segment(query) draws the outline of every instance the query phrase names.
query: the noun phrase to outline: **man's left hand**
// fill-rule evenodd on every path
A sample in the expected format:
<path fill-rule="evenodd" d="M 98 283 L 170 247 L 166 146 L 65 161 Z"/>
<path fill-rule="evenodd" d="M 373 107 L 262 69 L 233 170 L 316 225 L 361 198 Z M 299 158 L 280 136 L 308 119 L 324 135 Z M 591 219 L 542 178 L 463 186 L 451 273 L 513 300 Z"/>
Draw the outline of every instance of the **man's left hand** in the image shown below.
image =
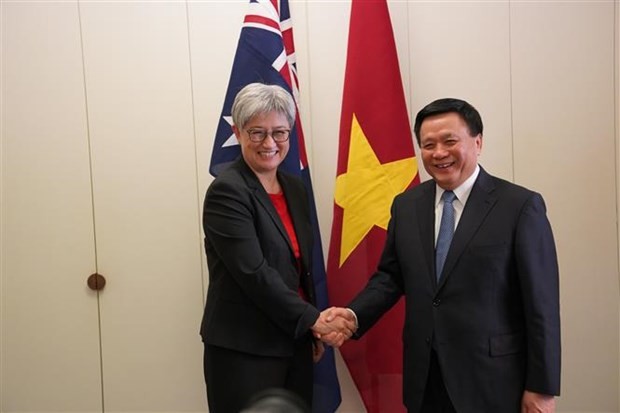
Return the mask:
<path fill-rule="evenodd" d="M 525 390 L 523 395 L 521 407 L 521 413 L 555 413 L 555 397 L 551 395 L 536 393 L 529 391 Z"/>

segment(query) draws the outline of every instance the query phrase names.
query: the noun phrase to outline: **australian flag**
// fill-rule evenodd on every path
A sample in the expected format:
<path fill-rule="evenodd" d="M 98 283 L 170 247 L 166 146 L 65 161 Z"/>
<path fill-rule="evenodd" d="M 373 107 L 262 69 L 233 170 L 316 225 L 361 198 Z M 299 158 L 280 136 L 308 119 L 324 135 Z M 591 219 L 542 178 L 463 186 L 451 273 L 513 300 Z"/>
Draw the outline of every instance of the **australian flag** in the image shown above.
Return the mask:
<path fill-rule="evenodd" d="M 221 117 L 219 122 L 210 164 L 210 173 L 215 176 L 240 156 L 240 149 L 232 130 L 231 108 L 235 96 L 245 85 L 255 82 L 278 85 L 291 92 L 299 108 L 299 92 L 293 34 L 288 0 L 250 0 L 248 13 L 245 17 L 235 56 Z M 312 222 L 314 230 L 313 273 L 318 308 L 323 311 L 328 305 L 326 277 L 317 217 L 301 122 L 297 111 L 295 124 L 290 136 L 290 151 L 279 168 L 302 177 L 308 191 Z M 342 401 L 336 372 L 333 349 L 327 346 L 322 360 L 314 368 L 314 390 L 313 413 L 333 413 Z"/>

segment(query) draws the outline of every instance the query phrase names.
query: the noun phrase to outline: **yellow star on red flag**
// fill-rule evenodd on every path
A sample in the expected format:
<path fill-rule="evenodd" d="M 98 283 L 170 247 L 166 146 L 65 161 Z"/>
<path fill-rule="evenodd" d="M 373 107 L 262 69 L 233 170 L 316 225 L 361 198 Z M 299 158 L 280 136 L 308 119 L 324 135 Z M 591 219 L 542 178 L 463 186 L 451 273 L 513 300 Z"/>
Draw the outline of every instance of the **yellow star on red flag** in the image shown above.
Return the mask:
<path fill-rule="evenodd" d="M 339 263 L 340 267 L 375 225 L 386 230 L 390 217 L 390 208 L 394 197 L 405 190 L 413 180 L 418 171 L 417 159 L 413 156 L 382 164 L 377 157 L 355 115 L 353 113 L 347 171 L 337 177 L 335 188 L 335 203 L 343 209 L 341 244 Z"/>

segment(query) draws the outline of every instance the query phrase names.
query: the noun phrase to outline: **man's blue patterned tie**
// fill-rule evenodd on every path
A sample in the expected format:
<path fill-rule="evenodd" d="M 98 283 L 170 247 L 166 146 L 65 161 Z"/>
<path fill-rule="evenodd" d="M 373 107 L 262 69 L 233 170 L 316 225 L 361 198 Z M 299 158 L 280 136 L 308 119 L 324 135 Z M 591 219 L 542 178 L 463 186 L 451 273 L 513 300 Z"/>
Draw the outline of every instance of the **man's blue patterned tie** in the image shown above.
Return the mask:
<path fill-rule="evenodd" d="M 453 202 L 457 196 L 451 191 L 445 191 L 442 195 L 443 205 L 443 209 L 436 247 L 436 273 L 437 281 L 439 281 L 454 232 L 455 222 Z"/>

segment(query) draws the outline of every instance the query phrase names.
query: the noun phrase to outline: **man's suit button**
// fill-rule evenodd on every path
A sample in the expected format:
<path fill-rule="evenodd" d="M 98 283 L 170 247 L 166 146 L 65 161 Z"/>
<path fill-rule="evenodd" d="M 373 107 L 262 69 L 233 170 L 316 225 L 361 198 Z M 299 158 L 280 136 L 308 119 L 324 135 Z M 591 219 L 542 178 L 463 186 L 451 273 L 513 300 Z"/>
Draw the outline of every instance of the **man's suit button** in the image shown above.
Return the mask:
<path fill-rule="evenodd" d="M 436 307 L 440 305 L 441 301 L 441 300 L 437 298 L 438 299 L 433 300 L 432 304 Z"/>
<path fill-rule="evenodd" d="M 429 344 L 431 343 L 431 341 L 430 337 L 426 337 L 425 340 L 426 343 Z"/>

